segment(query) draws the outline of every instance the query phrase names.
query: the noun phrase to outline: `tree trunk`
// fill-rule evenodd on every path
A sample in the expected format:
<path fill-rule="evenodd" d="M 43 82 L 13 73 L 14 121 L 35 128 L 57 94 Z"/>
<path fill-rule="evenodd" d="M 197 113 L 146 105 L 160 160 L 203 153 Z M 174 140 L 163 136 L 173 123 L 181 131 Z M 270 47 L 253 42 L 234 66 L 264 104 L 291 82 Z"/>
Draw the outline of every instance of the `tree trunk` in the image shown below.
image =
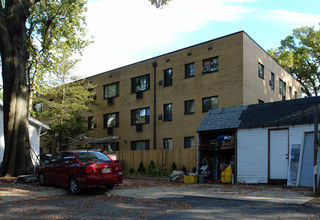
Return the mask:
<path fill-rule="evenodd" d="M 3 103 L 4 120 L 5 150 L 0 175 L 3 176 L 17 176 L 22 174 L 26 174 L 28 170 L 31 166 L 30 147 L 28 123 L 28 90 L 26 78 L 26 64 L 28 57 L 28 52 L 26 48 L 25 38 L 26 28 L 25 24 L 27 16 L 29 15 L 29 9 L 32 3 L 32 0 L 22 0 L 16 1 L 12 0 L 10 1 L 6 1 L 6 10 L 0 10 L 0 49 L 2 61 L 2 73 L 4 88 L 4 105 Z"/>

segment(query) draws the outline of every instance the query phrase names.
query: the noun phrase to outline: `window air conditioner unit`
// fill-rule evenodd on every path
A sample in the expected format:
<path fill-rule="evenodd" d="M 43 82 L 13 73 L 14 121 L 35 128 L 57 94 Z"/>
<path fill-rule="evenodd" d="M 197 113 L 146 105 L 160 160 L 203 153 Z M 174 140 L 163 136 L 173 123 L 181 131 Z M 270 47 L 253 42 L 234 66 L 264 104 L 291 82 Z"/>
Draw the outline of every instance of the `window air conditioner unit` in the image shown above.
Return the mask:
<path fill-rule="evenodd" d="M 136 132 L 142 132 L 143 130 L 143 125 L 141 124 L 137 124 L 136 127 Z"/>
<path fill-rule="evenodd" d="M 113 98 L 108 98 L 108 104 L 111 105 L 115 102 L 114 101 Z"/>
<path fill-rule="evenodd" d="M 210 70 L 210 66 L 205 66 L 202 68 L 202 72 L 209 72 Z"/>
<path fill-rule="evenodd" d="M 108 133 L 108 135 L 113 135 L 113 127 L 108 127 L 107 131 Z"/>
<path fill-rule="evenodd" d="M 143 92 L 137 92 L 136 95 L 137 100 L 138 99 L 142 99 L 143 97 Z"/>

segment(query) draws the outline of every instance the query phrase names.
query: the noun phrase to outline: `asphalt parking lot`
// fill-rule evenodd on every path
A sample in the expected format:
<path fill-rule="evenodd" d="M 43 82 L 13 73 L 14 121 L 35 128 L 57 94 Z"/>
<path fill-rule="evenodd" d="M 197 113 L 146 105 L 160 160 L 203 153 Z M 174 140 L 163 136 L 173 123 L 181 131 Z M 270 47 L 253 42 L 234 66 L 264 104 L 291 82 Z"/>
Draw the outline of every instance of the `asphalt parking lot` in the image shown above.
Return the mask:
<path fill-rule="evenodd" d="M 0 179 L 0 219 L 21 219 L 25 218 L 38 219 L 119 219 L 195 219 L 199 218 L 210 219 L 235 219 L 244 218 L 249 219 L 253 218 L 264 219 L 320 219 L 320 197 L 314 197 L 311 188 L 291 188 L 273 185 L 211 184 L 195 184 L 173 183 L 165 181 L 145 179 L 125 179 L 123 184 L 118 185 L 112 190 L 102 189 L 104 188 L 86 190 L 80 196 L 73 196 L 65 189 L 51 186 L 41 187 L 36 183 L 22 183 Z"/>

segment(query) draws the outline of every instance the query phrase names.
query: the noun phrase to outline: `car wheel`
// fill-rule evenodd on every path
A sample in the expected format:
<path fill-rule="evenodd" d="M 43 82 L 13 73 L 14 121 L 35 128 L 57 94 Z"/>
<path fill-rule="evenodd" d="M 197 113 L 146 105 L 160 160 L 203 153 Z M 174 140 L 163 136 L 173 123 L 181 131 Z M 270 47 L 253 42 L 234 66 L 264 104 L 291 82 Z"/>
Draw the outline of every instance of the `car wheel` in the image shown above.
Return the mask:
<path fill-rule="evenodd" d="M 40 187 L 41 186 L 45 186 L 46 184 L 46 182 L 45 177 L 43 173 L 40 173 L 39 178 Z"/>
<path fill-rule="evenodd" d="M 69 182 L 69 186 L 70 192 L 74 195 L 80 194 L 79 193 L 79 185 L 78 180 L 74 177 L 72 177 Z"/>
<path fill-rule="evenodd" d="M 112 189 L 115 185 L 116 184 L 112 184 L 104 186 L 107 188 L 105 189 Z"/>

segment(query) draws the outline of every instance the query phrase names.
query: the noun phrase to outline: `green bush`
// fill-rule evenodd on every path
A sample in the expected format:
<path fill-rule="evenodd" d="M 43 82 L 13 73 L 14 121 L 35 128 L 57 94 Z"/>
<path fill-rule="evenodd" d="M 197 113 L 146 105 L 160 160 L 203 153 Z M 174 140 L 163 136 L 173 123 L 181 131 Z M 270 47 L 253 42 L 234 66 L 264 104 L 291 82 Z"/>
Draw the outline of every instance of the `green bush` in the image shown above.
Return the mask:
<path fill-rule="evenodd" d="M 171 166 L 171 171 L 177 170 L 177 167 L 174 161 Z"/>
<path fill-rule="evenodd" d="M 132 168 L 130 168 L 130 172 L 129 170 L 130 174 L 132 174 L 134 173 L 134 169 Z"/>
<path fill-rule="evenodd" d="M 185 166 L 183 165 L 181 170 L 186 174 L 187 174 L 187 170 Z"/>
<path fill-rule="evenodd" d="M 146 172 L 145 168 L 142 161 L 141 162 L 138 168 L 137 172 L 142 173 L 140 174 L 145 174 Z"/>
<path fill-rule="evenodd" d="M 126 164 L 124 160 L 121 160 L 120 164 L 121 163 L 122 170 L 125 171 L 126 171 Z"/>
<path fill-rule="evenodd" d="M 149 165 L 148 169 L 155 169 L 156 167 L 153 161 L 151 161 Z"/>

